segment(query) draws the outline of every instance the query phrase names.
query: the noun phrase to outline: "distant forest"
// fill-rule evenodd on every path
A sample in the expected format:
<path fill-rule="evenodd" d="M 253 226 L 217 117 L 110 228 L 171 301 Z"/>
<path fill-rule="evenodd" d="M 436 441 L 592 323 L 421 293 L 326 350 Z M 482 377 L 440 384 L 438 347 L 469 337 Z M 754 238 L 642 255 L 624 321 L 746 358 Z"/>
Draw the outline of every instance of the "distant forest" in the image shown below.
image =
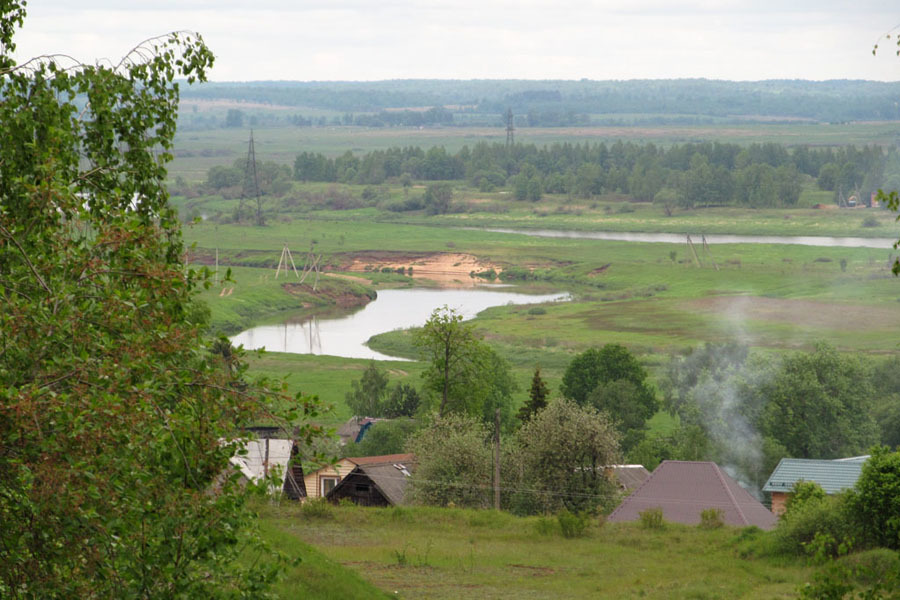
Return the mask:
<path fill-rule="evenodd" d="M 740 82 L 697 79 L 663 80 L 595 81 L 471 80 L 400 80 L 369 82 L 279 82 L 211 83 L 181 87 L 183 100 L 227 100 L 296 107 L 298 112 L 280 118 L 296 126 L 335 124 L 381 127 L 436 125 L 448 126 L 501 125 L 508 108 L 514 112 L 516 127 L 540 127 L 597 125 L 696 124 L 742 121 L 749 119 L 774 120 L 788 119 L 818 122 L 838 122 L 876 120 L 900 120 L 900 82 L 775 80 Z M 342 114 L 329 117 L 303 113 L 304 109 L 313 112 L 325 110 Z"/>
<path fill-rule="evenodd" d="M 297 155 L 293 167 L 268 162 L 256 165 L 264 193 L 283 194 L 290 189 L 289 181 L 330 182 L 375 186 L 391 181 L 400 181 L 407 189 L 413 180 L 443 182 L 462 180 L 484 192 L 507 188 L 517 200 L 539 201 L 545 193 L 588 199 L 605 193 L 626 194 L 639 201 L 655 201 L 667 209 L 733 205 L 757 208 L 796 206 L 805 183 L 813 183 L 822 190 L 835 192 L 835 199 L 856 197 L 856 201 L 866 205 L 872 193 L 882 186 L 900 187 L 900 153 L 875 146 L 831 148 L 789 147 L 772 143 L 743 146 L 725 143 L 676 144 L 670 147 L 620 142 L 610 144 L 557 144 L 541 147 L 530 144 L 503 145 L 481 142 L 453 154 L 440 147 L 394 147 L 357 156 L 349 151 L 334 159 L 319 153 L 303 152 Z M 210 168 L 206 184 L 212 193 L 237 193 L 246 186 L 247 164 L 239 158 L 232 167 L 218 166 Z M 445 197 L 440 203 L 426 193 L 425 197 L 409 196 L 385 207 L 391 211 L 426 210 L 435 214 L 450 209 Z"/>

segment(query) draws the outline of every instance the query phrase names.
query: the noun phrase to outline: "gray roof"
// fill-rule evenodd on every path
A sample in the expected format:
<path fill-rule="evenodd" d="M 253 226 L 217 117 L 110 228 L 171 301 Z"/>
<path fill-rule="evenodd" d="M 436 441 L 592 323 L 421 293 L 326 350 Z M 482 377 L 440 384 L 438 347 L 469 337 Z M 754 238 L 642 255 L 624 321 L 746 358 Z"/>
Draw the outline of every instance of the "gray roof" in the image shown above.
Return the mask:
<path fill-rule="evenodd" d="M 410 475 L 415 471 L 416 463 L 409 461 L 402 462 L 388 462 L 359 464 L 329 492 L 328 497 L 333 495 L 347 482 L 355 479 L 352 475 L 363 475 L 368 478 L 389 503 L 395 506 L 404 504 L 405 492 Z"/>
<path fill-rule="evenodd" d="M 725 524 L 737 526 L 755 525 L 763 529 L 771 529 L 777 521 L 776 517 L 713 462 L 665 461 L 607 518 L 611 522 L 637 521 L 644 510 L 655 508 L 662 508 L 664 520 L 691 525 L 699 524 L 701 511 L 712 508 L 721 510 Z"/>
<path fill-rule="evenodd" d="M 641 485 L 651 473 L 642 465 L 623 465 L 612 465 L 611 468 L 620 486 L 627 491 L 630 492 Z"/>
<path fill-rule="evenodd" d="M 825 460 L 782 458 L 763 488 L 764 492 L 791 492 L 794 484 L 800 480 L 816 482 L 828 494 L 835 494 L 854 486 L 860 475 L 866 457 L 855 457 L 851 459 Z"/>

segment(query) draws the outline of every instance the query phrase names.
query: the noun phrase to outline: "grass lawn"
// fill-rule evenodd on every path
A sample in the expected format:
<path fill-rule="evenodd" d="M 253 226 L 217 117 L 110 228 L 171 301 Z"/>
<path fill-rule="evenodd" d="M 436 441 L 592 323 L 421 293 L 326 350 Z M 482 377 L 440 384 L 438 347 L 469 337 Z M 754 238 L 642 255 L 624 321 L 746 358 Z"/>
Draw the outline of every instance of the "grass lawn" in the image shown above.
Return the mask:
<path fill-rule="evenodd" d="M 329 559 L 358 573 L 362 578 L 396 597 L 446 599 L 517 598 L 793 598 L 812 572 L 808 567 L 779 560 L 739 557 L 739 539 L 753 534 L 729 526 L 715 531 L 671 524 L 662 530 L 645 530 L 637 524 L 593 524 L 583 538 L 567 539 L 556 532 L 539 533 L 539 517 L 522 518 L 492 511 L 419 507 L 378 509 L 351 507 L 335 507 L 324 517 L 306 518 L 298 505 L 262 508 L 263 531 L 281 546 L 310 544 Z M 295 589 L 302 584 L 303 574 L 292 570 L 281 589 Z M 346 598 L 368 597 L 347 594 Z"/>

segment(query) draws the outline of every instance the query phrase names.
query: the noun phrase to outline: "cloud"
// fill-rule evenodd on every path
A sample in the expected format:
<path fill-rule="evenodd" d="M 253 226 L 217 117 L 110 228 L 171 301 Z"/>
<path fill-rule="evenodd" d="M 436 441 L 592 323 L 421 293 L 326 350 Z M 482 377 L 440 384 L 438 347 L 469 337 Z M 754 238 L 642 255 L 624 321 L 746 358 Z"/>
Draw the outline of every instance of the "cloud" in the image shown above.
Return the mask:
<path fill-rule="evenodd" d="M 812 79 L 847 78 L 900 79 L 900 62 L 890 50 L 873 59 L 872 44 L 900 18 L 877 2 L 799 1 L 694 0 L 685 3 L 654 0 L 577 1 L 573 0 L 387 0 L 376 4 L 368 0 L 261 0 L 253 4 L 235 0 L 164 0 L 142 6 L 109 1 L 87 0 L 76 5 L 50 0 L 29 6 L 29 17 L 19 38 L 19 58 L 58 50 L 89 61 L 99 57 L 118 58 L 141 40 L 175 29 L 199 30 L 218 57 L 212 78 L 218 80 L 284 79 L 305 80 L 369 80 L 399 78 L 571 78 L 614 79 L 700 77 L 728 79 L 801 78 Z"/>

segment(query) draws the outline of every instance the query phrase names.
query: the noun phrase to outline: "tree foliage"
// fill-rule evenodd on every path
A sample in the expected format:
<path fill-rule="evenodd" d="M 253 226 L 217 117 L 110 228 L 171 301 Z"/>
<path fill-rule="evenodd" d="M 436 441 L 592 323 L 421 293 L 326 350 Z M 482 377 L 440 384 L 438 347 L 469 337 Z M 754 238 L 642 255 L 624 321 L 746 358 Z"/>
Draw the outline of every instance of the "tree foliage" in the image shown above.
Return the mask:
<path fill-rule="evenodd" d="M 573 358 L 567 367 L 563 377 L 561 391 L 565 397 L 581 405 L 586 403 L 589 396 L 600 383 L 606 383 L 618 380 L 627 380 L 643 388 L 646 395 L 652 395 L 652 391 L 646 388 L 646 372 L 633 355 L 624 346 L 617 344 L 607 344 L 601 348 L 591 348 Z"/>
<path fill-rule="evenodd" d="M 394 386 L 389 386 L 389 379 L 386 372 L 378 366 L 376 362 L 372 360 L 359 380 L 351 382 L 351 390 L 346 395 L 346 402 L 354 415 L 391 418 L 404 416 L 408 417 L 414 415 L 418 409 L 420 402 L 420 397 L 417 391 L 413 386 L 397 381 Z"/>
<path fill-rule="evenodd" d="M 345 445 L 342 450 L 342 454 L 349 457 L 360 456 L 378 456 L 403 453 L 408 438 L 420 428 L 420 424 L 415 420 L 407 418 L 397 418 L 387 421 L 383 421 L 373 424 L 359 443 L 351 442 Z"/>
<path fill-rule="evenodd" d="M 842 355 L 828 344 L 817 344 L 815 351 L 790 354 L 777 361 L 763 355 L 749 355 L 746 347 L 734 344 L 708 344 L 684 356 L 672 359 L 662 385 L 668 410 L 679 416 L 682 424 L 700 427 L 710 442 L 706 458 L 734 467 L 745 481 L 761 484 L 781 457 L 786 456 L 823 459 L 861 454 L 880 437 L 872 415 L 874 391 L 870 369 L 855 357 Z"/>
<path fill-rule="evenodd" d="M 529 391 L 529 399 L 520 408 L 517 414 L 518 419 L 524 423 L 529 420 L 532 416 L 544 408 L 547 404 L 549 393 L 549 389 L 542 377 L 539 365 L 535 370 Z"/>
<path fill-rule="evenodd" d="M 0 216 L 0 486 L 0 596 L 56 598 L 236 597 L 261 591 L 274 574 L 270 566 L 235 561 L 250 539 L 244 532 L 250 521 L 243 489 L 226 469 L 242 438 L 242 428 L 267 408 L 266 390 L 245 384 L 239 356 L 207 353 L 202 340 L 204 313 L 191 300 L 198 276 L 183 266 L 179 222 L 167 202 L 165 163 L 170 160 L 178 97 L 176 78 L 201 81 L 214 58 L 198 35 L 179 33 L 143 42 L 115 66 L 67 64 L 68 58 L 42 57 L 17 66 L 13 60 L 14 32 L 24 19 L 24 2 L 0 2 Z M 301 398 L 297 407 L 314 414 L 314 400 Z M 308 425 L 300 434 L 313 435 Z"/>
<path fill-rule="evenodd" d="M 512 394 L 516 388 L 516 383 L 511 374 L 508 363 L 492 349 L 481 340 L 470 323 L 465 323 L 461 314 L 445 306 L 435 310 L 424 326 L 416 333 L 414 341 L 429 364 L 423 375 L 426 389 L 436 395 L 439 401 L 438 414 L 442 416 L 452 412 L 472 415 L 492 423 L 496 408 L 501 409 L 501 420 L 508 427 L 512 420 Z"/>
<path fill-rule="evenodd" d="M 431 423 L 411 436 L 406 445 L 407 451 L 416 454 L 418 466 L 410 482 L 412 500 L 419 503 L 442 506 L 451 505 L 478 508 L 487 508 L 491 478 L 491 452 L 487 442 L 490 436 L 484 424 L 475 418 L 462 414 L 449 414 L 442 416 L 434 415 Z"/>
<path fill-rule="evenodd" d="M 608 416 L 590 407 L 581 407 L 570 401 L 561 399 L 553 401 L 537 413 L 516 432 L 503 438 L 501 464 L 501 506 L 522 514 L 554 512 L 564 508 L 575 511 L 592 510 L 602 507 L 608 508 L 616 490 L 608 478 L 606 466 L 619 462 L 618 435 Z M 419 465 L 411 481 L 414 500 L 424 504 L 487 507 L 490 499 L 492 462 L 489 429 L 483 422 L 466 415 L 450 414 L 443 417 L 434 415 L 432 421 L 409 438 L 405 449 L 416 454 Z"/>
<path fill-rule="evenodd" d="M 564 396 L 580 405 L 590 405 L 607 412 L 618 425 L 620 431 L 629 434 L 625 444 L 629 448 L 640 440 L 645 422 L 656 412 L 658 404 L 654 393 L 647 381 L 647 373 L 627 348 L 618 344 L 608 344 L 599 349 L 592 348 L 576 356 L 569 364 L 563 376 L 561 390 Z"/>
<path fill-rule="evenodd" d="M 608 416 L 589 406 L 581 406 L 564 399 L 557 399 L 533 416 L 516 434 L 515 445 L 522 471 L 518 487 L 525 490 L 517 501 L 531 506 L 530 512 L 547 512 L 565 508 L 572 511 L 591 510 L 610 502 L 614 489 L 606 473 L 606 466 L 619 463 L 618 435 Z"/>
<path fill-rule="evenodd" d="M 872 447 L 870 458 L 863 465 L 862 472 L 856 486 L 855 507 L 864 529 L 876 544 L 896 550 L 900 548 L 900 450 L 892 452 L 885 446 Z"/>
<path fill-rule="evenodd" d="M 351 382 L 351 389 L 345 396 L 346 403 L 353 415 L 379 417 L 384 399 L 387 393 L 388 381 L 387 373 L 372 360 L 366 368 L 361 378 Z"/>
<path fill-rule="evenodd" d="M 783 445 L 789 455 L 800 458 L 836 458 L 861 454 L 870 446 L 878 441 L 878 432 L 871 413 L 873 390 L 868 369 L 857 357 L 839 355 L 836 349 L 826 344 L 819 344 L 813 353 L 799 353 L 785 358 L 771 381 L 760 386 L 766 407 L 761 417 L 761 430 Z"/>

